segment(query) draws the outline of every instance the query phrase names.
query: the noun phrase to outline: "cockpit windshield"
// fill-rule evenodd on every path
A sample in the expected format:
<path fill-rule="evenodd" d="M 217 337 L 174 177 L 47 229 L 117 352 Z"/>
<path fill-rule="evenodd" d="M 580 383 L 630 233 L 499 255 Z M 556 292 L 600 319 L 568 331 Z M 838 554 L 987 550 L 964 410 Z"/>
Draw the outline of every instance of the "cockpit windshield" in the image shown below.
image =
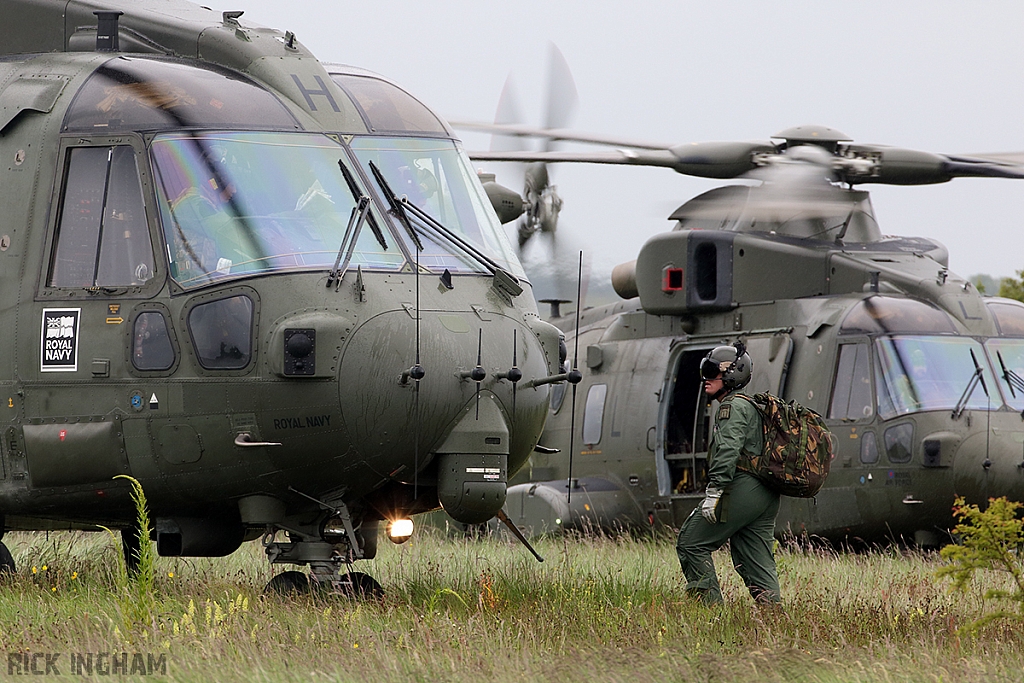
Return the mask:
<path fill-rule="evenodd" d="M 935 410 L 951 410 L 956 407 L 976 371 L 972 351 L 983 372 L 982 378 L 992 398 L 987 397 L 981 384 L 975 387 L 965 405 L 969 409 L 981 410 L 998 408 L 1002 404 L 983 346 L 972 338 L 944 336 L 895 336 L 876 338 L 876 385 L 878 393 L 878 413 L 884 419 L 915 412 Z"/>
<path fill-rule="evenodd" d="M 293 269 L 330 269 L 337 258 L 355 201 L 339 168 L 339 161 L 348 157 L 340 144 L 320 134 L 253 132 L 227 132 L 194 134 L 165 134 L 155 137 L 151 151 L 172 277 L 185 288 L 232 276 Z M 351 262 L 351 267 L 398 270 L 406 260 L 391 234 L 386 235 L 386 250 L 365 225 L 358 235 Z"/>
<path fill-rule="evenodd" d="M 332 269 L 342 250 L 349 268 L 400 270 L 415 252 L 408 235 L 383 228 L 379 240 L 373 228 L 387 223 L 379 206 L 369 209 L 373 224 L 363 223 L 349 257 L 350 245 L 342 244 L 356 201 L 338 162 L 346 165 L 351 183 L 357 175 L 344 144 L 322 134 L 259 132 L 162 133 L 152 141 L 151 154 L 172 277 L 183 287 L 199 286 L 220 279 L 286 270 Z M 467 160 L 451 140 L 356 138 L 351 145 L 363 165 L 373 160 L 397 195 L 403 195 L 500 267 L 521 278 L 524 272 Z M 442 232 L 413 217 L 412 221 L 423 245 L 419 267 L 438 272 L 489 272 L 482 260 Z"/>
<path fill-rule="evenodd" d="M 403 197 L 494 261 L 498 266 L 519 277 L 526 277 L 522 267 L 482 188 L 475 178 L 468 160 L 450 139 L 356 137 L 350 144 L 368 177 L 372 177 L 370 162 L 378 167 L 387 183 L 398 197 Z M 487 272 L 482 263 L 467 252 L 454 247 L 451 242 L 417 218 L 412 218 L 424 247 L 419 256 L 421 267 L 440 272 L 445 269 L 455 272 Z"/>

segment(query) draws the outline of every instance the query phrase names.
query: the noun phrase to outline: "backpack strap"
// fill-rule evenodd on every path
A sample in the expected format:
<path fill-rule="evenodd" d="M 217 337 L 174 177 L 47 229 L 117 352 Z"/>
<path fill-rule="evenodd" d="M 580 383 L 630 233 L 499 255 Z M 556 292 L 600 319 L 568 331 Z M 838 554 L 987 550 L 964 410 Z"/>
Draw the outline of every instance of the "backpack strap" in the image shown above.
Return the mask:
<path fill-rule="evenodd" d="M 762 455 L 761 453 L 753 454 L 748 454 L 745 450 L 741 450 L 740 456 L 737 462 L 737 469 L 756 475 L 758 472 L 758 465 Z M 752 405 L 756 411 L 761 421 L 763 443 L 767 443 L 767 422 L 765 418 L 765 413 L 761 405 L 752 397 L 748 395 L 736 392 L 729 395 L 726 399 L 730 402 L 736 398 L 740 398 L 744 399 Z"/>

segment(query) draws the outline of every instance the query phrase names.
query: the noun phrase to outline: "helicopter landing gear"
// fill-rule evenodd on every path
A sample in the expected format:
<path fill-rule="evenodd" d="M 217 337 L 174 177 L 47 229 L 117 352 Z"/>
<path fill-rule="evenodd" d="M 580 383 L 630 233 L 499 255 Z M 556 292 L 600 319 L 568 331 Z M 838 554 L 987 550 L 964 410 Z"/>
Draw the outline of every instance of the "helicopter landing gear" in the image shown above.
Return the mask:
<path fill-rule="evenodd" d="M 315 525 L 270 525 L 261 542 L 272 565 L 288 563 L 310 566 L 310 575 L 294 570 L 284 572 L 274 577 L 264 591 L 268 593 L 293 594 L 313 591 L 347 596 L 356 599 L 380 599 L 385 594 L 380 584 L 368 574 L 351 571 L 352 563 L 358 559 L 371 559 L 375 556 L 378 532 L 378 520 L 363 520 L 354 525 L 345 508 L 333 508 L 334 515 Z M 275 540 L 278 529 L 287 532 L 288 543 Z"/>
<path fill-rule="evenodd" d="M 312 579 L 303 572 L 294 570 L 286 571 L 273 577 L 264 590 L 265 594 L 276 594 L 284 596 L 293 596 L 302 595 L 314 590 L 324 593 L 342 595 L 349 598 L 360 600 L 380 600 L 384 594 L 382 586 L 371 576 L 362 572 L 346 571 L 339 572 L 338 567 L 332 563 L 311 563 Z"/>
<path fill-rule="evenodd" d="M 0 542 L 0 575 L 7 574 L 13 574 L 16 570 L 15 562 L 11 553 L 7 547 L 3 542 Z"/>
<path fill-rule="evenodd" d="M 383 587 L 371 576 L 362 572 L 351 571 L 349 563 L 346 571 L 340 571 L 340 563 L 315 562 L 310 564 L 312 572 L 313 583 L 329 593 L 342 595 L 354 599 L 362 600 L 367 599 L 380 600 L 384 594 Z"/>
<path fill-rule="evenodd" d="M 264 593 L 275 593 L 282 596 L 306 594 L 310 588 L 309 578 L 303 572 L 293 570 L 286 571 L 273 577 L 264 589 Z"/>
<path fill-rule="evenodd" d="M 13 574 L 16 570 L 15 562 L 11 553 L 7 547 L 2 541 L 6 531 L 6 527 L 4 515 L 0 512 L 0 575 L 7 574 Z"/>

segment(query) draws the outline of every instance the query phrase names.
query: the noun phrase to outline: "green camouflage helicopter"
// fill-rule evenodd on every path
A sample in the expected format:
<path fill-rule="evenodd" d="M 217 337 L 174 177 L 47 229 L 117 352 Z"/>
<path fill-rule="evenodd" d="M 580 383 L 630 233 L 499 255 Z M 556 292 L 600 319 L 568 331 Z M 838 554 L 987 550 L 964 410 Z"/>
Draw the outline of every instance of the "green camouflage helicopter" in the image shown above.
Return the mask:
<path fill-rule="evenodd" d="M 756 181 L 716 188 L 686 202 L 670 216 L 675 228 L 648 240 L 635 261 L 617 266 L 611 280 L 622 301 L 563 315 L 553 306 L 552 321 L 566 331 L 573 364 L 584 371 L 577 419 L 564 384 L 555 388 L 550 416 L 525 482 L 509 487 L 507 514 L 523 528 L 537 534 L 559 529 L 678 527 L 704 494 L 709 417 L 714 409 L 701 389 L 699 361 L 711 348 L 743 339 L 755 365 L 746 393 L 769 391 L 820 412 L 837 438 L 837 452 L 825 488 L 813 499 L 784 499 L 777 526 L 780 534 L 811 534 L 835 541 L 910 540 L 922 545 L 937 545 L 953 523 L 951 507 L 957 495 L 979 504 L 996 495 L 1024 501 L 1024 303 L 981 295 L 970 282 L 949 272 L 947 249 L 928 238 L 884 236 L 874 218 L 868 193 L 855 188 L 870 183 L 909 185 L 945 182 L 957 177 L 1024 178 L 1024 169 L 1005 157 L 957 157 L 853 142 L 844 134 L 823 126 L 801 126 L 778 133 L 771 141 L 663 146 L 518 125 L 464 124 L 493 132 L 612 145 L 618 150 L 590 152 L 479 152 L 470 157 L 482 161 L 581 162 L 660 166 L 693 176 Z"/>
<path fill-rule="evenodd" d="M 538 316 L 530 285 L 485 192 L 448 124 L 389 80 L 357 68 L 320 63 L 292 34 L 245 23 L 238 12 L 217 12 L 180 0 L 0 0 L 0 300 L 2 435 L 0 450 L 0 530 L 121 528 L 128 562 L 140 542 L 128 482 L 114 476 L 129 474 L 144 486 L 161 556 L 222 556 L 259 537 L 271 562 L 309 565 L 316 582 L 348 590 L 379 590 L 371 576 L 347 570 L 353 560 L 374 558 L 380 523 L 397 543 L 412 534 L 411 515 L 442 506 L 454 519 L 474 523 L 494 517 L 504 504 L 507 478 L 526 463 L 546 421 L 551 383 L 560 379 L 561 333 Z M 283 590 L 309 587 L 307 575 L 290 570 L 274 578 L 270 587 Z M 0 543 L 0 566 L 14 568 L 9 550 Z"/>

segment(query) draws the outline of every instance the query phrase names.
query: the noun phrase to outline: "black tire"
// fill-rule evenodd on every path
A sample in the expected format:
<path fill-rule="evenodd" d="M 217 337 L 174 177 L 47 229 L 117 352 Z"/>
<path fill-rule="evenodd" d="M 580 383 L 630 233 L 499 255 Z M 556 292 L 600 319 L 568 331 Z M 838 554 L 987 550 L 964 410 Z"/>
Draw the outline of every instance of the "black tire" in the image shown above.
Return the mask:
<path fill-rule="evenodd" d="M 13 574 L 16 570 L 15 562 L 11 553 L 4 543 L 0 542 L 0 574 Z"/>
<path fill-rule="evenodd" d="M 360 572 L 348 572 L 340 574 L 340 586 L 343 594 L 349 598 L 361 600 L 381 600 L 384 596 L 384 591 L 382 586 L 370 575 Z"/>
<path fill-rule="evenodd" d="M 294 596 L 308 593 L 310 589 L 310 582 L 308 577 L 305 573 L 298 571 L 292 570 L 283 572 L 273 577 L 264 589 L 264 593 L 271 593 L 286 596 Z"/>

